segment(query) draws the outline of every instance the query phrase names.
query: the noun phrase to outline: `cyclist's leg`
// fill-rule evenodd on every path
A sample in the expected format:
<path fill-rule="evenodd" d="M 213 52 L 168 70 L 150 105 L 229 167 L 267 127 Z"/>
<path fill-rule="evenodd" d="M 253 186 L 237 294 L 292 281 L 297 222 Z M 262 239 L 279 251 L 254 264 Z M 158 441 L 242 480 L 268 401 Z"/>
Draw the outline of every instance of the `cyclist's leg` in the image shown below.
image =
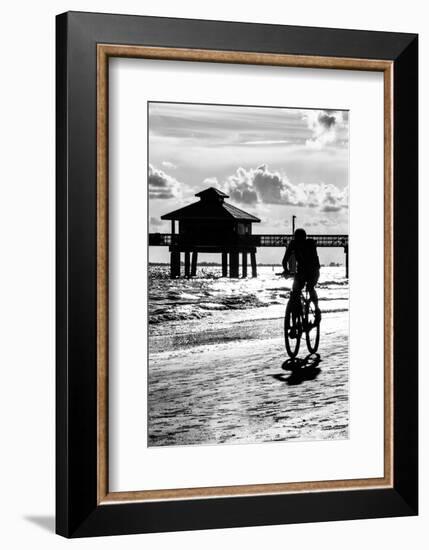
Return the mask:
<path fill-rule="evenodd" d="M 321 318 L 321 313 L 320 309 L 318 305 L 318 296 L 315 287 L 318 281 L 320 274 L 319 270 L 316 271 L 307 278 L 307 283 L 306 287 L 309 294 L 310 299 L 312 300 L 315 305 L 315 310 L 316 322 L 319 322 Z"/>
<path fill-rule="evenodd" d="M 318 306 L 318 296 L 314 286 L 310 284 L 307 283 L 307 291 L 308 289 L 310 299 L 313 301 L 317 308 Z"/>
<path fill-rule="evenodd" d="M 295 301 L 299 301 L 301 292 L 305 285 L 305 277 L 304 277 L 300 274 L 296 273 L 294 277 L 294 279 L 291 291 L 291 299 Z"/>
<path fill-rule="evenodd" d="M 294 308 L 299 308 L 298 310 L 299 312 L 301 307 L 300 302 L 301 291 L 305 284 L 305 279 L 300 274 L 296 273 L 294 279 L 290 295 L 290 300 L 294 307 L 293 311 L 298 311 Z M 292 328 L 290 332 L 290 337 L 294 339 L 297 335 L 295 329 L 296 328 Z"/>

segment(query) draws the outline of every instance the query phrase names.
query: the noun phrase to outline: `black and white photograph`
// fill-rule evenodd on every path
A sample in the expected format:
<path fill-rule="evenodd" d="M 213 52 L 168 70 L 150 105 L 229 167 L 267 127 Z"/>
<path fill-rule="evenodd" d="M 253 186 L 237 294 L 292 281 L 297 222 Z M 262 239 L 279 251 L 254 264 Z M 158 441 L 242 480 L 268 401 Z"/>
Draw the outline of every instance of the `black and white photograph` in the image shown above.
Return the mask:
<path fill-rule="evenodd" d="M 429 399 L 422 399 L 429 376 L 419 360 L 426 350 L 429 264 L 429 215 L 428 109 L 424 98 L 429 96 L 429 22 L 424 3 L 413 0 L 403 4 L 381 1 L 234 2 L 77 0 L 32 2 L 20 0 L 2 5 L 3 74 L 2 98 L 2 193 L 1 347 L 1 547 L 7 550 L 62 550 L 75 539 L 75 550 L 137 550 L 301 549 L 360 550 L 381 544 L 389 550 L 419 550 L 427 546 L 429 519 L 429 476 L 420 467 L 429 453 Z"/>
<path fill-rule="evenodd" d="M 348 439 L 349 428 L 349 111 L 343 110 L 266 106 L 202 104 L 148 101 L 148 113 L 148 363 L 148 447 L 214 445 Z"/>

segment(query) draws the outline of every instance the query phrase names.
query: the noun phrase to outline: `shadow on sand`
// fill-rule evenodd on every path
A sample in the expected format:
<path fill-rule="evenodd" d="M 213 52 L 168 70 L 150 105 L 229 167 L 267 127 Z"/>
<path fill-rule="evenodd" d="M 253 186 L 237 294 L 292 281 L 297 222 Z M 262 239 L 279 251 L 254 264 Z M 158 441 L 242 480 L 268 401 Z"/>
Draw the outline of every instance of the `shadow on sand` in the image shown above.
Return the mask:
<path fill-rule="evenodd" d="M 274 379 L 285 382 L 289 385 L 298 385 L 306 381 L 314 380 L 319 375 L 321 370 L 318 366 L 322 360 L 321 361 L 320 354 L 308 354 L 304 359 L 300 358 L 290 358 L 282 363 L 282 369 L 286 371 L 291 371 L 291 375 L 280 374 L 272 375 Z"/>

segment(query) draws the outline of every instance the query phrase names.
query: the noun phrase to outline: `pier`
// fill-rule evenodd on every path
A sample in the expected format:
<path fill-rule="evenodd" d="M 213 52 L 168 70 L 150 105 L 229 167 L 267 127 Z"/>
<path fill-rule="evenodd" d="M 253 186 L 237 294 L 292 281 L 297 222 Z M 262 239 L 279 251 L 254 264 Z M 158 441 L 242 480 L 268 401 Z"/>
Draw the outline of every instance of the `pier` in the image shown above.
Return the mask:
<path fill-rule="evenodd" d="M 192 244 L 178 234 L 166 233 L 149 233 L 149 246 L 168 246 L 171 253 L 176 253 L 177 272 L 174 276 L 180 276 L 180 253 L 183 252 L 185 261 L 185 276 L 192 276 L 196 274 L 196 270 L 198 258 L 198 253 L 221 253 L 223 277 L 228 275 L 228 268 L 231 264 L 231 257 L 233 262 L 232 275 L 238 277 L 238 267 L 239 250 L 242 250 L 242 273 L 243 277 L 247 276 L 247 261 L 249 252 L 255 264 L 252 268 L 252 275 L 256 276 L 256 252 L 258 247 L 287 247 L 294 235 L 268 234 L 252 235 L 241 237 L 238 250 L 231 249 L 228 245 L 223 247 L 204 245 L 198 245 L 198 240 Z M 349 276 L 348 272 L 349 240 L 347 234 L 310 234 L 306 237 L 316 240 L 317 247 L 326 247 L 343 248 L 345 255 L 345 277 Z M 192 263 L 189 265 L 189 258 L 192 254 Z"/>
<path fill-rule="evenodd" d="M 184 277 L 196 276 L 199 253 L 217 253 L 221 254 L 222 275 L 238 279 L 241 256 L 242 277 L 247 277 L 249 258 L 252 277 L 257 277 L 256 255 L 258 247 L 287 247 L 294 235 L 274 234 L 252 234 L 252 224 L 261 222 L 259 218 L 225 202 L 226 194 L 214 188 L 209 188 L 196 194 L 200 201 L 160 217 L 164 220 L 171 220 L 171 233 L 149 233 L 149 246 L 165 246 L 169 248 L 170 256 L 170 277 L 175 278 L 181 276 L 182 254 L 184 259 Z M 348 279 L 349 241 L 347 234 L 313 234 L 306 237 L 315 240 L 317 247 L 334 247 L 343 248 L 345 255 L 345 275 Z M 178 222 L 178 231 L 176 231 L 176 222 Z"/>

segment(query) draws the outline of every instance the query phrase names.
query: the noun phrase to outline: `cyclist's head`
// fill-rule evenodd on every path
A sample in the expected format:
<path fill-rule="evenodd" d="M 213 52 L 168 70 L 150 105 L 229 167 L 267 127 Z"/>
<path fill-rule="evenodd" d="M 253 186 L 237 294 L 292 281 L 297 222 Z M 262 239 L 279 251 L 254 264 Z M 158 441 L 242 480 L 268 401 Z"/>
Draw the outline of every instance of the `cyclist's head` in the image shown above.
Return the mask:
<path fill-rule="evenodd" d="M 300 241 L 305 241 L 306 239 L 306 233 L 304 229 L 300 228 L 299 228 L 295 230 L 294 235 L 295 240 Z"/>

